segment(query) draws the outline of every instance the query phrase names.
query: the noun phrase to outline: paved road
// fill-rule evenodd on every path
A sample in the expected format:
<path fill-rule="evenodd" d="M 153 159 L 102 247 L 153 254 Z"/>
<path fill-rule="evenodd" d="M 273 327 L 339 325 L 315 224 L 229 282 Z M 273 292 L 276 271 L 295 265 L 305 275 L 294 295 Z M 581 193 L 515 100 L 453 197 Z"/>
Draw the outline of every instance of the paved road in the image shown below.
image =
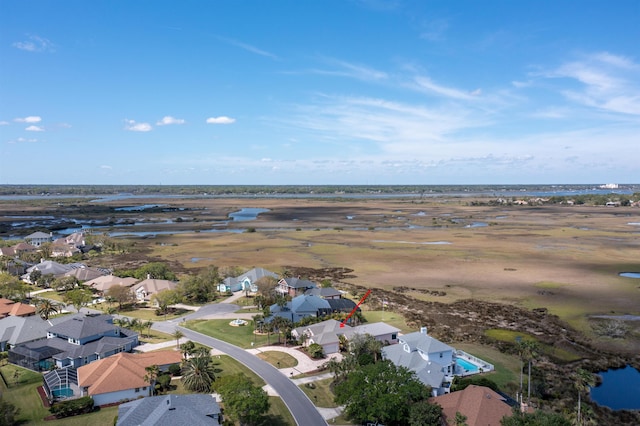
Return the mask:
<path fill-rule="evenodd" d="M 243 349 L 225 342 L 188 329 L 178 325 L 180 321 L 172 322 L 155 322 L 152 328 L 167 333 L 173 333 L 177 328 L 183 333 L 185 337 L 195 342 L 220 350 L 243 364 L 253 371 L 274 389 L 281 397 L 299 426 L 326 426 L 327 423 L 314 405 L 302 391 L 288 378 L 271 365 Z M 207 305 L 212 307 L 225 304 Z M 229 308 L 221 307 L 223 311 Z"/>

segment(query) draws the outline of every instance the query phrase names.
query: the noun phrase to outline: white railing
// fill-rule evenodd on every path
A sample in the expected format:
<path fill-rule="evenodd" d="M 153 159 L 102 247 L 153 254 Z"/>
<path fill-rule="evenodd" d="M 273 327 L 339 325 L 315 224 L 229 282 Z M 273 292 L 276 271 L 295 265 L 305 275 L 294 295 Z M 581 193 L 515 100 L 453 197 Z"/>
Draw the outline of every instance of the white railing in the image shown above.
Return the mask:
<path fill-rule="evenodd" d="M 455 356 L 458 358 L 464 359 L 471 362 L 475 364 L 479 367 L 480 372 L 486 372 L 494 370 L 494 366 L 491 364 L 462 350 L 456 350 Z"/>

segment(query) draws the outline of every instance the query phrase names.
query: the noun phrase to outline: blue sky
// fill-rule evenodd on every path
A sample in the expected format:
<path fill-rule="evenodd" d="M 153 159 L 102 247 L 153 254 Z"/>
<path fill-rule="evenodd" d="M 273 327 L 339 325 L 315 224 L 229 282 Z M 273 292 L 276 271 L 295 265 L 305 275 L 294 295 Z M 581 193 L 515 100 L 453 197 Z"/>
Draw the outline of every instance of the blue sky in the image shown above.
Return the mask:
<path fill-rule="evenodd" d="M 58 1 L 0 0 L 0 184 L 499 184 L 640 182 L 640 0 L 596 1 L 410 1 L 354 0 L 292 1 Z"/>

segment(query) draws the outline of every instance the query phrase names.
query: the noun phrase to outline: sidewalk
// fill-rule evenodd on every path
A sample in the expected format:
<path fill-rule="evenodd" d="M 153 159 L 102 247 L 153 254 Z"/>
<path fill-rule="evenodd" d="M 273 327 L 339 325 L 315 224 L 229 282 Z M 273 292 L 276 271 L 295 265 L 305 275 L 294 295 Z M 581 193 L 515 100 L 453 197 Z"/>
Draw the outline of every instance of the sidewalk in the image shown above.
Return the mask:
<path fill-rule="evenodd" d="M 284 352 L 295 358 L 298 362 L 297 366 L 278 369 L 281 373 L 288 377 L 291 377 L 310 372 L 319 370 L 321 366 L 331 359 L 335 359 L 339 362 L 342 358 L 342 355 L 336 353 L 322 359 L 314 360 L 297 349 L 298 347 L 266 346 L 262 346 L 264 347 L 248 349 L 246 351 L 255 355 L 259 353 L 273 351 Z"/>

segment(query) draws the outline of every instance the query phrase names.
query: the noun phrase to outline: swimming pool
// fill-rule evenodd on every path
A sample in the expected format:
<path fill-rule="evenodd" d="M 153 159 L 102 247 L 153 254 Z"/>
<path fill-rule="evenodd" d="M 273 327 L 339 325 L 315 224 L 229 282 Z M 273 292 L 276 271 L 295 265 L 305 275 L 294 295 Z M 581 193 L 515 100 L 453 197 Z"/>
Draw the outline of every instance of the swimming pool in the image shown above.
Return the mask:
<path fill-rule="evenodd" d="M 476 365 L 464 359 L 458 358 L 456 358 L 456 365 L 461 368 L 464 373 L 471 374 L 476 373 L 479 371 L 479 367 Z"/>

